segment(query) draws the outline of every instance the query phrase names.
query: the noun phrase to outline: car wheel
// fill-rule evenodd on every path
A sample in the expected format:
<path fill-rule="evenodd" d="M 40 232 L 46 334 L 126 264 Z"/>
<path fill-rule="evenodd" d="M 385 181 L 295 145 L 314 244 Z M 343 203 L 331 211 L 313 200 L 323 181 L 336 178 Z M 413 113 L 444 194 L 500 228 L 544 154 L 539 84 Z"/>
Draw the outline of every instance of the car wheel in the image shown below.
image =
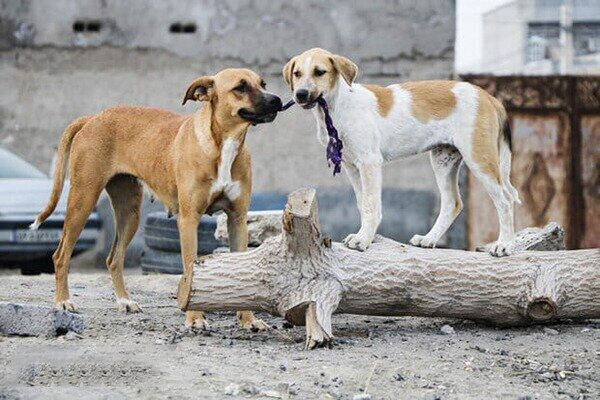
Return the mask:
<path fill-rule="evenodd" d="M 141 261 L 141 269 L 144 274 L 155 273 L 178 274 L 182 274 L 183 269 L 182 266 L 182 258 L 180 253 L 163 251 L 148 247 L 145 247 L 142 252 Z"/>
<path fill-rule="evenodd" d="M 176 218 L 173 217 L 169 218 L 165 212 L 156 212 L 149 214 L 145 222 L 144 231 L 144 241 L 147 247 L 157 250 L 168 252 L 177 253 L 181 251 L 180 241 Z M 214 234 L 216 227 L 216 217 L 207 216 L 203 216 L 198 227 L 198 255 L 211 254 L 221 244 L 214 238 Z"/>

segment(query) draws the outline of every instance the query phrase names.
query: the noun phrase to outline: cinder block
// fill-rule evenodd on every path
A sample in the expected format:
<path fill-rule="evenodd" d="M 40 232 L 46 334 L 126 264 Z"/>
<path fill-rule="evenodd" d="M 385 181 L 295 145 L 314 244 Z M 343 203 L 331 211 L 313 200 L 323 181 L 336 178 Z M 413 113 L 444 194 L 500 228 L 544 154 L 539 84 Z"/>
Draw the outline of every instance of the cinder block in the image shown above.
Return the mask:
<path fill-rule="evenodd" d="M 84 318 L 80 315 L 58 309 L 48 306 L 29 304 L 21 304 L 5 302 L 0 302 L 0 332 L 7 335 L 30 336 L 42 336 L 51 337 L 64 334 L 70 331 L 81 333 L 85 327 L 85 323 Z"/>

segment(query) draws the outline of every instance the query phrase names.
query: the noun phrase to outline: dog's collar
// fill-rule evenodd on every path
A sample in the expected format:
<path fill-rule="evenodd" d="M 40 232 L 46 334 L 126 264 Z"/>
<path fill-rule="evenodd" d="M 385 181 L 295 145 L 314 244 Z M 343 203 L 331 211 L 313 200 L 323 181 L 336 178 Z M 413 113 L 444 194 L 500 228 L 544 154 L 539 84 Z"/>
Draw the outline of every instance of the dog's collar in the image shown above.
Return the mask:
<path fill-rule="evenodd" d="M 326 128 L 329 138 L 326 152 L 326 156 L 329 166 L 334 165 L 333 174 L 334 176 L 341 171 L 342 153 L 343 145 L 341 140 L 331 118 L 328 105 L 325 99 L 321 95 L 316 99 L 324 114 Z M 283 105 L 280 111 L 284 111 L 291 107 L 295 102 L 293 99 Z"/>

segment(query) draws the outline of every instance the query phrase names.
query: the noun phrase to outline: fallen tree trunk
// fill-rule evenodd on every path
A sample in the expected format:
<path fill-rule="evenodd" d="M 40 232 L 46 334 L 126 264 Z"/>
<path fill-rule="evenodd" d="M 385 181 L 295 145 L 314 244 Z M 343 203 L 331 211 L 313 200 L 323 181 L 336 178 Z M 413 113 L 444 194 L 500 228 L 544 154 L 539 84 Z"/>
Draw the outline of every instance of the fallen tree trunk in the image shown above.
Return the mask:
<path fill-rule="evenodd" d="M 426 249 L 409 246 L 378 236 L 366 253 L 351 250 L 338 243 L 333 243 L 320 233 L 315 190 L 303 189 L 290 194 L 283 216 L 283 230 L 281 235 L 267 239 L 255 250 L 243 253 L 218 254 L 201 257 L 195 262 L 192 274 L 181 287 L 190 289 L 180 291 L 180 305 L 186 310 L 222 311 L 227 310 L 248 310 L 263 311 L 282 316 L 295 325 L 307 325 L 307 349 L 326 343 L 332 338 L 331 316 L 333 312 L 385 316 L 456 317 L 504 326 L 527 325 L 564 318 L 600 318 L 600 253 L 599 249 L 570 251 L 524 251 L 509 257 L 497 258 L 485 253 L 443 249 Z M 539 245 L 540 240 L 532 240 L 531 230 L 515 247 L 525 248 L 523 240 Z M 558 234 L 553 225 L 548 231 L 540 230 L 537 235 L 554 237 Z"/>

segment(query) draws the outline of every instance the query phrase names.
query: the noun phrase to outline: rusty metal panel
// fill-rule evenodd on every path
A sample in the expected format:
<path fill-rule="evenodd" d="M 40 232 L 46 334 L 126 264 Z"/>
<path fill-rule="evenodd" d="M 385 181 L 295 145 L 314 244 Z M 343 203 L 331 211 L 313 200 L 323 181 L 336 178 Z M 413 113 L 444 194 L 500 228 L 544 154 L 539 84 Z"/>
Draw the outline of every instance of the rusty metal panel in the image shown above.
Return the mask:
<path fill-rule="evenodd" d="M 600 247 L 600 115 L 589 115 L 582 117 L 581 122 L 582 144 L 582 176 L 584 207 L 584 214 L 585 226 L 581 240 L 580 247 L 585 248 L 595 248 Z M 597 100 L 600 101 L 600 93 Z"/>
<path fill-rule="evenodd" d="M 515 207 L 515 226 L 517 230 L 532 226 L 542 226 L 548 222 L 555 221 L 564 226 L 568 224 L 568 197 L 566 188 L 568 155 L 569 131 L 568 116 L 564 114 L 554 115 L 542 115 L 515 112 L 510 115 L 513 135 L 513 157 L 511 181 L 519 193 L 522 204 Z M 468 194 L 468 228 L 469 246 L 471 250 L 481 244 L 491 242 L 497 239 L 498 231 L 498 220 L 496 211 L 489 196 L 481 184 L 469 173 Z"/>
<path fill-rule="evenodd" d="M 542 225 L 551 220 L 558 222 L 566 229 L 566 243 L 568 248 L 600 247 L 600 180 L 599 176 L 600 150 L 599 128 L 600 112 L 600 76 L 519 76 L 463 75 L 463 79 L 480 86 L 502 101 L 508 112 L 513 125 L 513 157 L 512 182 L 520 192 L 523 203 L 515 212 L 516 228 Z M 468 177 L 469 207 L 467 218 L 468 241 L 470 249 L 481 243 L 495 240 L 498 227 L 496 213 L 486 193 L 473 178 Z"/>

